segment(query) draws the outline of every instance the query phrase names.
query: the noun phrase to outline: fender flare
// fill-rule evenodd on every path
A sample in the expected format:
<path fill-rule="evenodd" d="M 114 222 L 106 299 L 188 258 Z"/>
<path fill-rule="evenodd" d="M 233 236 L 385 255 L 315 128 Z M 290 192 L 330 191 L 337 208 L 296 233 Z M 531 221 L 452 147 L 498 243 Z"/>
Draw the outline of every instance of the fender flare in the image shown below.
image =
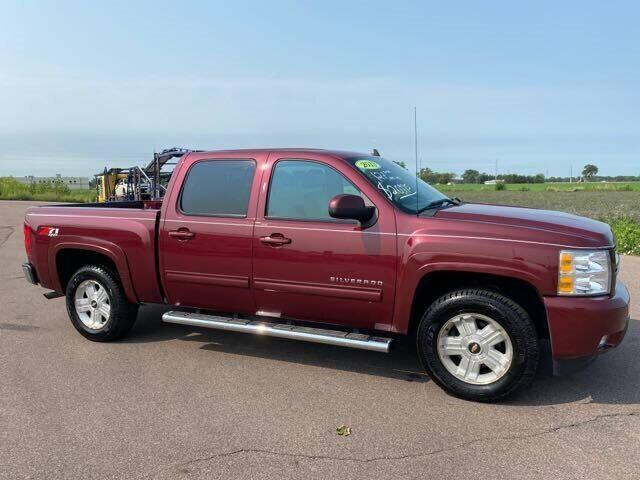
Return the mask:
<path fill-rule="evenodd" d="M 80 237 L 71 239 L 67 238 L 53 246 L 49 259 L 49 271 L 52 272 L 52 279 L 55 284 L 57 291 L 62 291 L 62 286 L 57 267 L 57 258 L 59 253 L 64 250 L 85 250 L 103 255 L 110 259 L 115 265 L 126 296 L 129 301 L 133 303 L 137 303 L 138 299 L 133 285 L 125 252 L 117 245 L 107 241 L 93 238 L 89 240 Z"/>
<path fill-rule="evenodd" d="M 489 265 L 482 263 L 465 263 L 443 262 L 426 264 L 417 269 L 416 273 L 418 280 L 413 286 L 415 290 L 420 280 L 426 275 L 433 272 L 442 271 L 453 271 L 469 273 L 490 274 L 510 278 L 516 278 L 530 284 L 539 290 L 538 286 L 539 280 L 536 276 L 520 269 L 509 267 Z"/>
<path fill-rule="evenodd" d="M 538 293 L 542 297 L 540 293 L 540 279 L 531 273 L 520 269 L 505 266 L 489 265 L 481 263 L 441 262 L 435 262 L 422 264 L 418 268 L 405 272 L 408 274 L 404 280 L 405 284 L 397 289 L 411 292 L 411 295 L 403 301 L 397 301 L 395 310 L 393 332 L 407 333 L 408 329 L 414 304 L 415 296 L 418 286 L 426 275 L 436 272 L 452 272 L 486 274 L 515 279 L 523 281 L 532 286 Z"/>

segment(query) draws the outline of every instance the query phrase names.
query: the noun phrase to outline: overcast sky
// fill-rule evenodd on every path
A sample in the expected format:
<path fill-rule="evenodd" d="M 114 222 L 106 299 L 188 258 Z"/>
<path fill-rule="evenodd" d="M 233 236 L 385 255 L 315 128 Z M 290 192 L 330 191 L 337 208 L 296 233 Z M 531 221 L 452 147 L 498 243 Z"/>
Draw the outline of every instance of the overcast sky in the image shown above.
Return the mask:
<path fill-rule="evenodd" d="M 312 146 L 367 151 L 376 146 L 385 157 L 413 164 L 413 105 L 417 106 L 421 165 L 435 170 L 461 172 L 468 167 L 492 172 L 497 159 L 500 171 L 568 176 L 572 164 L 575 174 L 586 163 L 596 163 L 604 175 L 640 174 L 640 7 L 639 1 L 371 2 L 322 1 L 216 2 L 21 2 L 0 0 L 0 175 L 90 175 L 107 166 L 146 164 L 154 150 L 175 146 L 207 149 L 267 146 Z"/>

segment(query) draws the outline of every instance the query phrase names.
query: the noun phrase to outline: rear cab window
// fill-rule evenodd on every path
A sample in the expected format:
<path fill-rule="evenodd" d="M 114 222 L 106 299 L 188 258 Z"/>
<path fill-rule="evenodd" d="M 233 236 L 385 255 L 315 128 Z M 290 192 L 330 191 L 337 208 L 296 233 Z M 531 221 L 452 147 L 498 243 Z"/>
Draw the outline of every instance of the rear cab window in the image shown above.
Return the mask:
<path fill-rule="evenodd" d="M 256 162 L 250 159 L 216 160 L 202 160 L 193 164 L 186 175 L 178 202 L 179 211 L 185 215 L 200 216 L 247 217 L 251 189 L 256 168 Z"/>

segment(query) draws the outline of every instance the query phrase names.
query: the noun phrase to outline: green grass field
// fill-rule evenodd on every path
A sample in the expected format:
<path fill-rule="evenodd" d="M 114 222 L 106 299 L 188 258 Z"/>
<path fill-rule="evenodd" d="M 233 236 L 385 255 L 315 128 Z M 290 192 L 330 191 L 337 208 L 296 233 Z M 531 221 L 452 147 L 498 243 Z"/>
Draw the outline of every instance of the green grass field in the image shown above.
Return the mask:
<path fill-rule="evenodd" d="M 599 191 L 610 192 L 625 191 L 640 192 L 640 182 L 588 182 L 586 183 L 548 183 L 526 184 L 506 184 L 506 189 L 513 191 L 532 191 L 536 192 L 540 191 L 561 192 Z M 442 191 L 454 190 L 458 192 L 467 191 L 473 192 L 478 191 L 495 191 L 495 185 L 473 184 L 457 184 L 453 185 L 436 185 Z"/>
<path fill-rule="evenodd" d="M 506 185 L 505 190 L 496 190 L 495 185 L 435 185 L 439 190 L 450 196 L 456 196 L 464 201 L 529 207 L 563 211 L 600 220 L 610 224 L 617 238 L 619 253 L 640 255 L 640 183 L 636 183 L 578 184 L 540 184 Z"/>
<path fill-rule="evenodd" d="M 0 177 L 0 200 L 27 200 L 82 203 L 96 201 L 96 194 L 95 190 L 71 190 L 65 185 L 53 182 L 37 184 L 23 184 L 10 177 Z"/>

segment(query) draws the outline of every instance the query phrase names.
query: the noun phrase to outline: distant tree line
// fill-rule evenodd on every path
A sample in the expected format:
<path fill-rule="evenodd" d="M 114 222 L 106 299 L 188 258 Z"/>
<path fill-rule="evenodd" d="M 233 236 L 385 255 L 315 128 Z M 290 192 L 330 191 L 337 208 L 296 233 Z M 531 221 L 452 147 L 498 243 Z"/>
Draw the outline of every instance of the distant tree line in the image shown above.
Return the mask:
<path fill-rule="evenodd" d="M 447 184 L 453 182 L 457 175 L 449 172 L 435 172 L 428 168 L 424 168 L 420 170 L 419 177 L 426 182 L 432 184 Z M 500 174 L 497 178 L 503 182 L 512 184 L 535 183 L 545 183 L 545 177 L 543 174 L 531 175 L 509 174 Z M 461 176 L 462 183 L 473 184 L 481 184 L 487 181 L 496 179 L 495 175 L 490 174 L 471 169 L 467 169 Z"/>
<path fill-rule="evenodd" d="M 456 176 L 454 173 L 449 173 L 445 172 L 443 173 L 439 172 L 435 172 L 428 168 L 422 168 L 419 172 L 419 178 L 428 183 L 433 184 L 447 184 L 453 181 Z"/>
<path fill-rule="evenodd" d="M 512 184 L 527 184 L 553 182 L 577 182 L 581 180 L 595 182 L 605 181 L 614 182 L 633 182 L 640 181 L 640 176 L 598 176 L 598 166 L 587 164 L 582 171 L 582 176 L 568 177 L 546 177 L 541 173 L 533 175 L 524 175 L 512 173 L 502 174 L 497 175 L 497 179 L 505 183 Z M 433 184 L 447 184 L 456 181 L 460 181 L 466 184 L 482 184 L 487 181 L 496 179 L 495 175 L 472 169 L 466 169 L 459 179 L 456 174 L 448 172 L 436 172 L 428 168 L 422 168 L 419 172 L 419 177 L 428 183 Z"/>
<path fill-rule="evenodd" d="M 529 175 L 525 175 L 509 173 L 510 174 L 501 174 L 496 177 L 506 183 L 514 184 L 533 183 L 545 183 L 545 177 L 543 174 Z M 462 179 L 463 183 L 483 183 L 489 180 L 496 179 L 495 175 L 491 175 L 487 173 L 476 171 L 478 170 L 468 169 L 462 175 Z"/>

